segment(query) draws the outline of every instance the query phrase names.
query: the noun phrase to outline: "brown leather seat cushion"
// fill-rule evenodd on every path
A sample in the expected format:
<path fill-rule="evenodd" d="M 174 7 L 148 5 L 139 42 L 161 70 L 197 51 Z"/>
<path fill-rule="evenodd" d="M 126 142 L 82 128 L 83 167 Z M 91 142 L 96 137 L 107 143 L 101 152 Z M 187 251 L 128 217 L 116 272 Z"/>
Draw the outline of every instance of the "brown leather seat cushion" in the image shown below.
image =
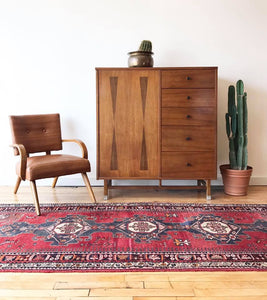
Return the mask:
<path fill-rule="evenodd" d="M 34 156 L 27 158 L 26 177 L 27 180 L 33 180 L 54 177 L 73 174 L 78 173 L 85 173 L 91 170 L 89 161 L 87 159 L 71 155 L 57 154 L 58 155 Z M 19 162 L 16 169 L 18 176 L 19 174 Z"/>

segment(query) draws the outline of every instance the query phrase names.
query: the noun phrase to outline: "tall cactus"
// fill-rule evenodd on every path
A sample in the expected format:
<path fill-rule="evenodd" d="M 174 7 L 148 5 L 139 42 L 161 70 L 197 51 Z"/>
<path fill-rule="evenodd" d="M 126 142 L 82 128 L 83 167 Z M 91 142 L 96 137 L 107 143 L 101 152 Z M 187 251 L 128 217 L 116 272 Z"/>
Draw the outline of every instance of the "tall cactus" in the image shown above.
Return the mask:
<path fill-rule="evenodd" d="M 244 141 L 243 148 L 242 165 L 242 169 L 246 170 L 247 169 L 248 157 L 248 153 L 247 149 L 248 139 L 247 135 L 248 127 L 248 117 L 247 100 L 247 93 L 245 92 L 243 96 L 243 129 Z"/>
<path fill-rule="evenodd" d="M 228 91 L 228 111 L 225 116 L 226 122 L 226 130 L 229 141 L 229 153 L 230 169 L 245 170 L 247 169 L 247 127 L 248 118 L 247 105 L 247 93 L 244 93 L 244 85 L 242 80 L 239 80 L 236 85 L 237 97 L 237 107 L 235 101 L 235 87 L 232 85 L 229 86 Z"/>

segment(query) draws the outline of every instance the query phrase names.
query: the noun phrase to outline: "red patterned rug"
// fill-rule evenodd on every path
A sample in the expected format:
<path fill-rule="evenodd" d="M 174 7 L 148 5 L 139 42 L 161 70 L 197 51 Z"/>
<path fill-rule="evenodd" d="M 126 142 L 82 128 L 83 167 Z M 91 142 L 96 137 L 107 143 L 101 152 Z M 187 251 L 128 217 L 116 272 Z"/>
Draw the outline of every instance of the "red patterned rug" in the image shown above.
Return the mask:
<path fill-rule="evenodd" d="M 139 271 L 255 271 L 267 270 L 266 217 L 266 205 L 219 205 L 197 204 L 151 204 L 147 203 L 135 204 L 98 204 L 78 205 L 74 204 L 56 205 L 41 205 L 42 216 L 37 217 L 33 205 L 0 205 L 0 270 L 4 272 L 52 272 Z"/>

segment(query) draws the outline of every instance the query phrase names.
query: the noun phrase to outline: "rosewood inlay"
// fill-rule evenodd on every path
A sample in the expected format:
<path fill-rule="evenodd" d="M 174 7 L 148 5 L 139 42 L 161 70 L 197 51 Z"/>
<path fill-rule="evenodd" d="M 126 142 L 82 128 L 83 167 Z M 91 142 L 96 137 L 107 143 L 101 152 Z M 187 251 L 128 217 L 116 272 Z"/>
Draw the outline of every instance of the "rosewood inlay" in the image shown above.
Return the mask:
<path fill-rule="evenodd" d="M 110 77 L 110 85 L 112 101 L 113 115 L 114 116 L 115 116 L 116 108 L 116 103 L 117 93 L 118 77 Z"/>
<path fill-rule="evenodd" d="M 147 155 L 146 144 L 145 131 L 143 128 L 143 134 L 142 143 L 141 154 L 140 169 L 143 170 L 148 170 L 148 162 Z"/>
<path fill-rule="evenodd" d="M 113 118 L 114 120 L 115 118 L 116 109 L 117 91 L 118 81 L 118 77 L 110 77 L 110 85 L 112 102 Z M 110 169 L 112 170 L 116 170 L 118 169 L 117 154 L 116 137 L 115 130 L 115 126 L 113 129 L 112 152 L 111 153 L 111 160 Z"/>
<path fill-rule="evenodd" d="M 143 116 L 145 116 L 146 99 L 147 95 L 147 89 L 148 81 L 148 77 L 140 77 L 140 84 L 141 92 L 142 104 L 143 112 Z"/>
<path fill-rule="evenodd" d="M 117 170 L 118 168 L 117 153 L 116 138 L 115 133 L 115 129 L 113 129 L 113 138 L 112 145 L 111 160 L 110 169 L 113 170 Z"/>

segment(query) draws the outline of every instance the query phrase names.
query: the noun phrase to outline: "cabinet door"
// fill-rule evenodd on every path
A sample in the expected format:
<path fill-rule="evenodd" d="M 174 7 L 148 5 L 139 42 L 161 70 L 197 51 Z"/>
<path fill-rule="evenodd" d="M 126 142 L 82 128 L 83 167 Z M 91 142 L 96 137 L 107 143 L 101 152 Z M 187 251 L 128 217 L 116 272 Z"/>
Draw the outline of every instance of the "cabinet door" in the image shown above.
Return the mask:
<path fill-rule="evenodd" d="M 155 70 L 131 70 L 98 70 L 98 171 L 98 178 L 122 178 L 126 179 L 143 178 L 157 178 L 159 175 L 159 119 L 160 87 L 159 71 Z"/>

